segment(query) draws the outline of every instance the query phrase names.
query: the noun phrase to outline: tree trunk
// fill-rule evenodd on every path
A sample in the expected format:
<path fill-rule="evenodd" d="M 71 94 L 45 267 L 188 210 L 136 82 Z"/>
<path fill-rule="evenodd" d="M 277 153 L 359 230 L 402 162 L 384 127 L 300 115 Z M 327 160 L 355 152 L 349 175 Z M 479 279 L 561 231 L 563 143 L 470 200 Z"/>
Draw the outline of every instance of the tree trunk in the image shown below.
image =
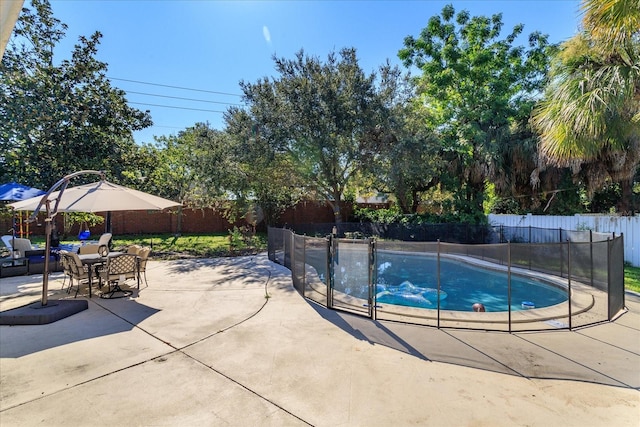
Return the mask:
<path fill-rule="evenodd" d="M 342 222 L 342 220 L 340 202 L 336 202 L 333 207 L 334 217 L 335 223 L 337 224 Z"/>
<path fill-rule="evenodd" d="M 337 225 L 338 224 L 342 222 L 341 211 L 340 203 L 338 202 L 328 200 L 327 202 L 328 202 L 331 207 L 333 211 L 334 217 L 334 221 Z"/>
<path fill-rule="evenodd" d="M 621 198 L 617 205 L 617 209 L 620 214 L 624 216 L 629 216 L 633 215 L 635 208 L 632 204 L 632 200 L 633 194 L 632 190 L 633 182 L 633 176 L 632 178 L 620 180 L 621 190 Z"/>
<path fill-rule="evenodd" d="M 418 190 L 416 189 L 415 188 L 412 192 L 412 202 L 411 213 L 417 213 L 417 212 L 419 205 Z"/>
<path fill-rule="evenodd" d="M 474 183 L 468 182 L 466 189 L 467 202 L 468 204 L 467 209 L 470 211 L 467 213 L 473 214 L 480 213 L 480 214 L 484 213 L 483 200 L 484 202 L 484 182 L 480 183 Z"/>
<path fill-rule="evenodd" d="M 410 213 L 410 208 L 407 200 L 407 196 L 406 192 L 404 188 L 398 188 L 396 192 L 396 196 L 398 204 L 403 214 L 407 214 Z"/>

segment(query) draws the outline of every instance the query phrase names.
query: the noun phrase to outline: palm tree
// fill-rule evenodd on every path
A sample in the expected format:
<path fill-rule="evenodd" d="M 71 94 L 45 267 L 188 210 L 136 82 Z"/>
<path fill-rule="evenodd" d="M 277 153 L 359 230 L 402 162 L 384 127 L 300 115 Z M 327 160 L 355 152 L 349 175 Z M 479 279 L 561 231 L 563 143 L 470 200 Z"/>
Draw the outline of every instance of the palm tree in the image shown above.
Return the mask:
<path fill-rule="evenodd" d="M 533 125 L 540 133 L 539 154 L 543 163 L 560 166 L 570 166 L 576 174 L 581 176 L 591 194 L 609 180 L 619 183 L 622 190 L 621 202 L 618 207 L 621 212 L 630 214 L 633 179 L 640 163 L 640 0 L 584 0 L 582 6 L 583 13 L 582 31 L 564 43 L 552 64 L 549 83 L 545 92 L 545 99 L 537 106 L 533 116 Z"/>
<path fill-rule="evenodd" d="M 638 32 L 640 27 L 640 1 L 636 0 L 584 0 L 581 8 L 584 14 L 583 19 L 583 25 L 587 31 L 590 31 L 593 39 L 597 41 L 599 46 L 603 48 L 605 52 L 615 50 L 621 46 L 626 46 L 629 41 L 638 36 Z"/>

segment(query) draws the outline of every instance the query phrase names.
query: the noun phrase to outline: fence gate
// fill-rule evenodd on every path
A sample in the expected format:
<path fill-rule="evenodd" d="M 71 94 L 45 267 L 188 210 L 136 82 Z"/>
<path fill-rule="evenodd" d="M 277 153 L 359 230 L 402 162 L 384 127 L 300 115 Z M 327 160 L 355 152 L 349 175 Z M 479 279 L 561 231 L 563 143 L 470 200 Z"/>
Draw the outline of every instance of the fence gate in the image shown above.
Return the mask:
<path fill-rule="evenodd" d="M 374 255 L 373 248 L 373 243 L 371 239 L 344 239 L 330 238 L 330 244 L 329 267 L 331 271 L 330 289 L 328 303 L 329 308 L 341 310 L 374 318 L 373 302 L 374 296 L 372 261 Z"/>

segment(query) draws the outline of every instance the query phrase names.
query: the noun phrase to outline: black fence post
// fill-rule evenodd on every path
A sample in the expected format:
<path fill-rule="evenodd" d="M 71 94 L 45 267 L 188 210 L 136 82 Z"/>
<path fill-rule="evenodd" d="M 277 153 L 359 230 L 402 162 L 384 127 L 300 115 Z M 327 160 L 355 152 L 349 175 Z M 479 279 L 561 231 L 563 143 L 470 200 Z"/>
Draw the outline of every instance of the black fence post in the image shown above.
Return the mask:
<path fill-rule="evenodd" d="M 593 254 L 593 241 L 592 230 L 589 230 L 589 234 L 590 238 L 589 243 L 590 241 L 590 284 L 592 288 L 594 285 L 594 275 Z"/>
<path fill-rule="evenodd" d="M 376 300 L 376 284 L 377 280 L 376 273 L 376 250 L 375 239 L 369 239 L 368 247 L 369 257 L 368 256 L 369 266 L 369 284 L 368 282 L 369 290 L 368 300 L 369 308 L 369 315 L 372 320 L 376 320 L 377 315 Z"/>
<path fill-rule="evenodd" d="M 302 254 L 302 292 L 303 298 L 306 294 L 306 267 L 307 263 L 306 254 L 306 237 L 303 237 Z"/>
<path fill-rule="evenodd" d="M 508 251 L 507 255 L 508 273 L 508 330 L 510 334 L 512 331 L 512 320 L 511 297 L 511 245 L 510 241 L 507 241 L 507 247 Z"/>
<path fill-rule="evenodd" d="M 612 247 L 610 238 L 607 238 L 607 306 L 608 304 L 607 312 L 607 320 L 611 320 L 612 317 L 610 300 L 611 296 L 612 278 L 612 266 L 611 262 L 612 254 Z"/>
<path fill-rule="evenodd" d="M 437 327 L 439 330 L 440 326 L 440 293 L 441 289 L 440 266 L 440 239 L 438 239 L 437 242 Z"/>
<path fill-rule="evenodd" d="M 532 250 L 531 231 L 531 225 L 529 225 L 529 231 L 528 244 L 529 242 L 528 258 L 529 270 L 531 270 L 532 260 L 531 261 L 532 254 Z"/>
<path fill-rule="evenodd" d="M 333 304 L 332 299 L 332 295 L 334 275 L 333 268 L 333 254 L 334 250 L 333 245 L 334 236 L 330 234 L 327 239 L 327 264 L 326 269 L 327 273 L 326 284 L 326 288 L 327 308 L 332 308 Z"/>
<path fill-rule="evenodd" d="M 571 243 L 570 239 L 567 239 L 568 255 L 567 259 L 568 267 L 568 279 L 567 286 L 568 300 L 569 330 L 572 331 L 572 318 L 571 287 L 571 274 Z"/>
<path fill-rule="evenodd" d="M 561 240 L 559 244 L 560 246 L 560 277 L 565 277 L 563 276 L 564 266 L 564 252 L 563 248 L 564 244 Z"/>
<path fill-rule="evenodd" d="M 299 291 L 298 287 L 296 285 L 296 280 L 295 276 L 296 272 L 296 259 L 297 257 L 295 243 L 296 245 L 296 236 L 295 232 L 291 231 L 290 234 L 290 241 L 289 245 L 290 251 L 290 264 L 288 267 L 292 274 L 292 279 L 294 283 L 294 287 Z"/>
<path fill-rule="evenodd" d="M 624 262 L 625 264 L 624 255 L 624 233 L 621 232 L 620 235 L 621 242 L 620 243 L 620 247 L 622 248 L 621 259 L 620 259 L 622 271 L 622 286 L 621 293 L 622 299 L 620 308 L 621 307 L 625 307 L 625 296 L 624 275 Z M 608 301 L 611 297 L 609 293 Z"/>

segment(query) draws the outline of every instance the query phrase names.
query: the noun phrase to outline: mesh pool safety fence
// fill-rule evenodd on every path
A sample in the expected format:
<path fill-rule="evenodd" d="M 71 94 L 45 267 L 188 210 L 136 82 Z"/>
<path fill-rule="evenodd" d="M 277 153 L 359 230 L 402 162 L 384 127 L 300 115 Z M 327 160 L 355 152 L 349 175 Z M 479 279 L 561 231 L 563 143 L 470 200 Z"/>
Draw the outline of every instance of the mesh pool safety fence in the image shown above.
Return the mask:
<path fill-rule="evenodd" d="M 624 310 L 624 255 L 623 236 L 585 231 L 523 227 L 470 226 L 462 224 L 435 224 L 407 227 L 371 224 L 342 223 L 299 226 L 294 229 L 268 228 L 268 258 L 290 269 L 294 286 L 302 296 L 329 308 L 377 319 L 440 327 L 509 331 L 569 329 L 611 320 Z"/>

